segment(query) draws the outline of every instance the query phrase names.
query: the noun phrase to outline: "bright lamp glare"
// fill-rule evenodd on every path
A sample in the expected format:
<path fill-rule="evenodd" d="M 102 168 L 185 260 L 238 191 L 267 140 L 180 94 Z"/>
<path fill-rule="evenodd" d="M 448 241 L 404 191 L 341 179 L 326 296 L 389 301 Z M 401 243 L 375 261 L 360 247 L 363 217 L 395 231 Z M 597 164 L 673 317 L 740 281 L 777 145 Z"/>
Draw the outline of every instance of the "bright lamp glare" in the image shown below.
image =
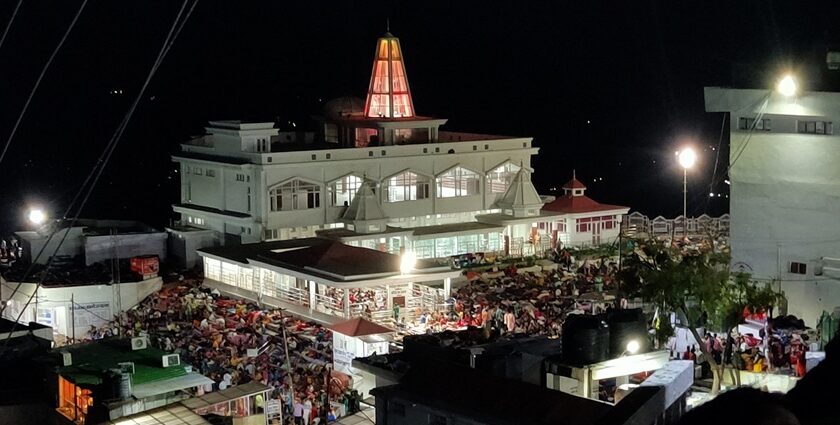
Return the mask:
<path fill-rule="evenodd" d="M 787 75 L 781 79 L 778 84 L 777 89 L 782 95 L 789 97 L 795 95 L 797 90 L 797 86 L 795 81 L 792 76 Z"/>
<path fill-rule="evenodd" d="M 678 157 L 679 163 L 683 168 L 687 169 L 692 167 L 696 161 L 697 157 L 695 152 L 690 148 L 686 148 L 681 150 Z"/>
<path fill-rule="evenodd" d="M 631 354 L 634 354 L 638 352 L 640 348 L 640 343 L 636 340 L 632 340 L 628 342 L 626 347 L 626 351 Z"/>
<path fill-rule="evenodd" d="M 28 216 L 28 220 L 33 224 L 38 225 L 43 224 L 46 220 L 46 215 L 44 211 L 38 208 L 30 209 Z"/>
<path fill-rule="evenodd" d="M 416 264 L 416 257 L 413 252 L 407 251 L 401 256 L 400 269 L 401 273 L 406 274 L 413 270 Z"/>

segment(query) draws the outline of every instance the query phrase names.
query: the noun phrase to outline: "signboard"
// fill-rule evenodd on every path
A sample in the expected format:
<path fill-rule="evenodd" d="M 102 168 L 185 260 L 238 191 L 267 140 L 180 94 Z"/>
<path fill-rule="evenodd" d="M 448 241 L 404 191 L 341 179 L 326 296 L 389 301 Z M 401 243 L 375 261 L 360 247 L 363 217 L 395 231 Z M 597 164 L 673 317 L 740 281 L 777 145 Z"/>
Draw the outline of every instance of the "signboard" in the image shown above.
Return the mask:
<path fill-rule="evenodd" d="M 37 318 L 36 322 L 40 324 L 52 327 L 55 327 L 55 319 L 54 310 L 51 308 L 37 308 Z"/>
<path fill-rule="evenodd" d="M 96 302 L 92 303 L 77 303 L 74 307 L 74 313 L 75 327 L 77 328 L 93 326 L 99 326 L 111 320 L 111 312 L 110 303 L 106 302 Z"/>
<path fill-rule="evenodd" d="M 268 399 L 265 403 L 265 414 L 267 418 L 272 418 L 281 416 L 282 412 L 281 404 L 280 400 L 276 399 Z"/>

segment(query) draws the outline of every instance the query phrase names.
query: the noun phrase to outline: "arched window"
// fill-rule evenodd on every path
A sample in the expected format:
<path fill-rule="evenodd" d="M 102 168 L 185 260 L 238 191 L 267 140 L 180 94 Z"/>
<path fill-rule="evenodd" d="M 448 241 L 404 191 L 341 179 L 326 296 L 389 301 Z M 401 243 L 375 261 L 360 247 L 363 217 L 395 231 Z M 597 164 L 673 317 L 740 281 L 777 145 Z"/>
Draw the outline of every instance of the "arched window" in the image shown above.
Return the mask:
<path fill-rule="evenodd" d="M 409 171 L 406 171 L 389 178 L 384 181 L 385 202 L 392 202 L 409 201 L 429 198 L 430 186 L 430 182 L 428 178 Z"/>
<path fill-rule="evenodd" d="M 330 202 L 330 206 L 342 206 L 349 205 L 354 198 L 363 181 L 362 178 L 354 175 L 347 175 L 329 184 L 328 191 Z"/>
<path fill-rule="evenodd" d="M 320 207 L 320 203 L 321 187 L 317 184 L 298 179 L 294 179 L 277 186 L 270 190 L 269 194 L 270 202 L 270 211 L 274 212 L 279 211 L 285 211 L 311 209 Z"/>
<path fill-rule="evenodd" d="M 490 171 L 487 175 L 487 184 L 489 192 L 494 193 L 504 193 L 510 185 L 511 182 L 521 167 L 510 162 L 508 162 Z"/>
<path fill-rule="evenodd" d="M 436 178 L 436 197 L 441 198 L 458 197 L 476 195 L 480 193 L 479 188 L 480 178 L 477 173 L 461 167 L 454 167 Z"/>

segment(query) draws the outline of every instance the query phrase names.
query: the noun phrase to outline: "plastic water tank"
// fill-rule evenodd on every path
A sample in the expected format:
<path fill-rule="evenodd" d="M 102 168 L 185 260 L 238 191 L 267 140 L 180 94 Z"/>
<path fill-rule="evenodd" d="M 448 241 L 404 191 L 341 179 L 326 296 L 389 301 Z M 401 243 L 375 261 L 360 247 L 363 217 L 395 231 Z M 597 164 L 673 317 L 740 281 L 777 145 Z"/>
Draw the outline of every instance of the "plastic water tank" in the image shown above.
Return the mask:
<path fill-rule="evenodd" d="M 106 375 L 107 384 L 114 399 L 124 400 L 131 397 L 131 378 L 130 374 L 118 372 L 114 370 Z"/>
<path fill-rule="evenodd" d="M 639 345 L 639 350 L 634 354 L 647 352 L 649 349 L 649 340 L 647 336 L 647 326 L 642 309 L 625 309 L 623 310 L 614 310 L 607 314 L 607 323 L 609 324 L 610 336 L 609 352 L 612 357 L 620 356 L 626 351 L 628 343 L 633 340 L 637 341 Z"/>
<path fill-rule="evenodd" d="M 600 315 L 587 315 L 578 314 L 568 316 L 563 325 L 562 340 L 563 359 L 568 363 L 583 365 L 601 362 L 608 359 L 610 335 L 610 330 L 608 326 Z"/>

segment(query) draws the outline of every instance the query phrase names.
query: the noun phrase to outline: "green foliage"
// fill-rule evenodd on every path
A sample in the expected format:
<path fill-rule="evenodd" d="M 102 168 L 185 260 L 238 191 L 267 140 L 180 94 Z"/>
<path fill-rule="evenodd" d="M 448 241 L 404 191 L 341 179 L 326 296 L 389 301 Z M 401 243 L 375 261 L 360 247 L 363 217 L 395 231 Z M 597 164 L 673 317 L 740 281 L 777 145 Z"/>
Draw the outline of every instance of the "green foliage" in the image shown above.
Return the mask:
<path fill-rule="evenodd" d="M 669 311 L 682 313 L 687 319 L 687 325 L 693 327 L 706 326 L 726 331 L 738 324 L 745 306 L 752 310 L 765 309 L 777 305 L 779 298 L 768 286 L 761 286 L 751 281 L 749 275 L 742 273 L 731 275 L 728 253 L 718 253 L 707 250 L 680 250 L 664 245 L 661 241 L 645 241 L 636 241 L 635 248 L 623 260 L 623 267 L 619 274 L 622 291 L 627 296 L 639 296 L 649 302 L 662 306 Z"/>

